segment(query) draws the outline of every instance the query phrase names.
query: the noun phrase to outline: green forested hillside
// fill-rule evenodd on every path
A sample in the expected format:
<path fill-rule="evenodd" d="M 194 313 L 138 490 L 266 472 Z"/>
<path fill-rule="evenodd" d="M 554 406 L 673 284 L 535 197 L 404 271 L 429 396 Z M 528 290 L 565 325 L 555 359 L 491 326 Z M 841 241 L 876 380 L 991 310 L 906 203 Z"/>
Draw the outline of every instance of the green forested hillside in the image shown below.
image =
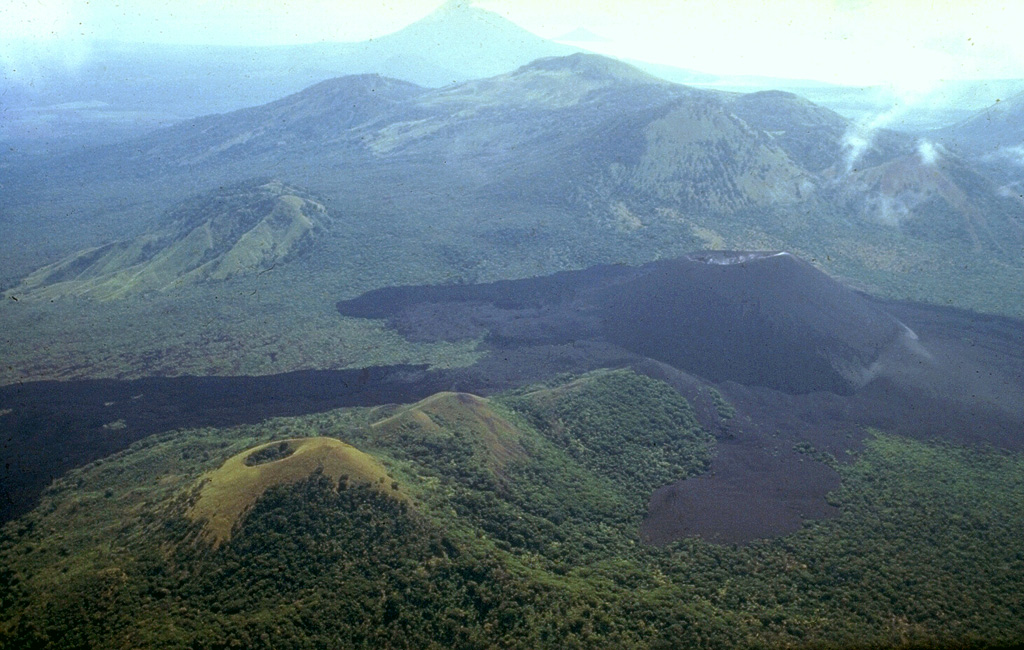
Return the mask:
<path fill-rule="evenodd" d="M 302 191 L 276 181 L 252 181 L 203 196 L 177 206 L 166 215 L 161 228 L 142 236 L 83 251 L 31 273 L 12 293 L 38 292 L 41 297 L 82 296 L 105 300 L 151 291 L 165 291 L 176 287 L 266 272 L 308 251 L 325 228 L 326 208 Z"/>
<path fill-rule="evenodd" d="M 698 428 L 688 403 L 663 384 L 622 370 L 559 380 L 489 399 L 448 392 L 413 405 L 344 410 L 233 428 L 182 431 L 154 436 L 113 457 L 72 472 L 53 485 L 36 511 L 5 526 L 0 543 L 1 646 L 6 648 L 387 647 L 860 647 L 983 646 L 1009 643 L 1023 634 L 1019 585 L 1024 576 L 1024 457 L 994 450 L 925 444 L 875 432 L 851 464 L 838 466 L 844 483 L 832 497 L 841 514 L 779 539 L 725 547 L 690 538 L 659 549 L 641 544 L 636 531 L 652 486 L 701 472 L 714 450 L 713 439 Z M 203 476 L 249 448 L 316 435 L 338 438 L 380 462 L 394 483 L 375 486 L 353 476 L 339 482 L 315 470 L 304 480 L 269 487 L 236 526 L 230 539 L 215 549 L 186 514 L 203 489 Z M 285 462 L 290 456 L 259 456 L 257 468 Z"/>

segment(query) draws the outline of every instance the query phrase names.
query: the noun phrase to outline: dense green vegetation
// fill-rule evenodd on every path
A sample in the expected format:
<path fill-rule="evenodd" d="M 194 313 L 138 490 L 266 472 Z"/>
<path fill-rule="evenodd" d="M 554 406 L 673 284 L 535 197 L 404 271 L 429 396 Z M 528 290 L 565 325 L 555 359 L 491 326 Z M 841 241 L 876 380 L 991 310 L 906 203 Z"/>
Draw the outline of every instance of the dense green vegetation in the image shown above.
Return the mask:
<path fill-rule="evenodd" d="M 216 286 L 102 303 L 74 297 L 53 302 L 8 301 L 2 305 L 4 327 L 0 341 L 6 347 L 6 363 L 0 369 L 0 385 L 33 380 L 57 379 L 66 380 L 99 377 L 129 379 L 149 376 L 212 375 L 264 375 L 310 368 L 354 368 L 398 364 L 426 364 L 436 367 L 463 367 L 478 360 L 477 341 L 411 343 L 379 321 L 338 317 L 332 301 L 337 295 L 320 273 L 301 274 L 278 281 L 272 272 L 260 277 L 232 278 Z M 312 287 L 324 287 L 313 304 L 301 297 Z"/>
<path fill-rule="evenodd" d="M 641 511 L 646 505 L 646 500 L 655 488 L 704 471 L 710 461 L 711 435 L 700 431 L 691 407 L 677 392 L 661 382 L 622 371 L 598 375 L 548 391 L 521 390 L 505 399 L 506 404 L 525 415 L 537 429 L 548 431 L 550 440 L 590 474 L 610 480 Z M 690 435 L 678 435 L 683 430 Z"/>
<path fill-rule="evenodd" d="M 923 443 L 874 432 L 850 465 L 838 465 L 843 486 L 831 496 L 841 513 L 836 519 L 808 524 L 794 535 L 739 547 L 687 539 L 659 549 L 642 545 L 635 531 L 651 486 L 704 469 L 714 445 L 695 424 L 688 404 L 663 384 L 619 370 L 560 380 L 487 401 L 466 401 L 473 413 L 426 403 L 407 420 L 395 408 L 352 409 L 224 429 L 178 431 L 148 438 L 119 454 L 70 473 L 53 485 L 35 511 L 5 526 L 0 541 L 0 646 L 7 648 L 432 647 L 552 647 L 979 646 L 1007 644 L 1024 637 L 1020 586 L 1024 573 L 1024 456 L 995 450 Z M 405 503 L 366 483 L 335 484 L 323 475 L 269 489 L 254 505 L 228 542 L 214 550 L 183 513 L 195 497 L 198 476 L 248 448 L 305 435 L 335 436 L 378 458 L 411 500 Z M 480 434 L 499 429 L 504 447 Z"/>
<path fill-rule="evenodd" d="M 263 447 L 251 453 L 245 457 L 244 464 L 248 466 L 254 466 L 279 460 L 292 454 L 294 450 L 287 442 L 283 441 L 275 445 Z"/>
<path fill-rule="evenodd" d="M 392 473 L 403 472 L 412 478 L 401 481 L 403 488 L 418 492 L 431 511 L 454 511 L 459 520 L 443 524 L 472 538 L 481 533 L 499 548 L 513 552 L 539 554 L 533 560 L 562 573 L 583 562 L 629 552 L 636 546 L 638 529 L 650 493 L 658 486 L 704 471 L 712 452 L 712 437 L 700 428 L 688 403 L 667 385 L 627 371 L 597 372 L 555 388 L 529 387 L 488 403 L 488 414 L 512 425 L 518 436 L 500 464 L 490 463 L 495 453 L 484 437 L 494 422 L 460 422 L 449 412 L 428 411 L 444 430 L 443 437 L 430 430 L 410 426 L 385 439 L 371 429 L 352 431 L 350 443 L 396 461 Z"/>
<path fill-rule="evenodd" d="M 736 416 L 736 410 L 734 406 L 727 401 L 717 389 L 712 387 L 708 389 L 710 395 L 717 414 L 722 420 L 730 420 Z"/>

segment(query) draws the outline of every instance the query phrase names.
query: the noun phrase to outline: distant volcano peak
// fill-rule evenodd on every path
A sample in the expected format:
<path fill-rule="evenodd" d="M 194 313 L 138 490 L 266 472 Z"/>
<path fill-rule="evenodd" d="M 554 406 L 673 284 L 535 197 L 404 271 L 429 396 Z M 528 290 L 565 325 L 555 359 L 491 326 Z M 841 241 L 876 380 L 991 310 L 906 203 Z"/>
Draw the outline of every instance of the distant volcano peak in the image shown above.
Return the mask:
<path fill-rule="evenodd" d="M 446 13 L 471 10 L 474 9 L 472 0 L 448 0 L 435 9 L 434 13 Z"/>
<path fill-rule="evenodd" d="M 523 29 L 500 15 L 480 7 L 476 7 L 471 0 L 448 0 L 418 22 L 409 26 L 423 25 L 433 27 L 440 23 L 462 24 L 467 22 L 479 24 L 481 20 L 494 25 L 506 26 L 518 30 Z"/>
<path fill-rule="evenodd" d="M 612 80 L 620 81 L 663 84 L 667 83 L 632 66 L 612 58 L 596 54 L 586 53 L 575 53 L 567 56 L 549 57 L 536 60 L 520 68 L 518 72 L 530 71 L 569 72 L 591 79 Z"/>
<path fill-rule="evenodd" d="M 395 32 L 374 40 L 373 49 L 388 64 L 383 68 L 391 76 L 407 78 L 406 70 L 411 62 L 432 67 L 440 76 L 435 80 L 418 82 L 425 85 L 446 86 L 454 82 L 490 77 L 505 73 L 538 58 L 570 54 L 578 49 L 545 39 L 521 27 L 502 15 L 474 5 L 471 0 L 449 0 L 427 15 Z"/>

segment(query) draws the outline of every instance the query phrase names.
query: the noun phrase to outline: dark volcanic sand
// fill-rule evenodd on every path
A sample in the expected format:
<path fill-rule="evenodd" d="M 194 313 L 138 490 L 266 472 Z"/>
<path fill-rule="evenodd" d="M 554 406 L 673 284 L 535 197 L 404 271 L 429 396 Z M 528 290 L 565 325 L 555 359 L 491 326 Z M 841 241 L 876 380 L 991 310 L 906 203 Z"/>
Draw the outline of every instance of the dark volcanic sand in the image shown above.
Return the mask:
<path fill-rule="evenodd" d="M 641 529 L 642 536 L 648 543 L 661 544 L 685 537 L 698 535 L 717 543 L 743 543 L 755 539 L 772 537 L 798 530 L 804 519 L 819 519 L 834 516 L 838 511 L 823 500 L 822 495 L 839 487 L 839 476 L 834 470 L 805 456 L 765 447 L 752 440 L 743 442 L 730 441 L 720 445 L 711 471 L 706 475 L 661 488 L 654 493 L 649 505 L 649 513 Z"/>
<path fill-rule="evenodd" d="M 513 347 L 541 343 L 560 343 L 578 340 L 605 340 L 633 353 L 663 362 L 708 379 L 766 386 L 793 393 L 822 391 L 851 394 L 862 383 L 877 355 L 898 341 L 904 331 L 895 318 L 868 299 L 857 294 L 806 263 L 786 253 L 714 252 L 655 262 L 640 267 L 602 266 L 540 278 L 467 286 L 394 287 L 374 291 L 336 305 L 344 316 L 384 318 L 408 339 L 423 340 L 470 338 L 486 333 L 489 343 Z"/>
<path fill-rule="evenodd" d="M 802 442 L 846 462 L 849 450 L 858 450 L 868 427 L 924 440 L 942 440 L 958 444 L 986 444 L 1024 452 L 1024 323 L 1011 319 L 924 305 L 878 302 L 919 335 L 914 349 L 896 349 L 881 358 L 878 377 L 850 396 L 827 393 L 788 394 L 767 388 L 727 382 L 718 386 L 739 413 L 718 430 L 718 453 L 707 475 L 662 488 L 653 495 L 641 533 L 651 543 L 663 543 L 694 534 L 716 541 L 738 543 L 787 533 L 798 529 L 802 517 L 813 519 L 836 514 L 824 497 L 839 484 L 839 474 L 793 449 Z M 706 426 L 716 418 L 707 405 L 702 413 L 693 378 L 660 364 L 647 364 L 637 369 L 673 385 L 694 402 Z"/>

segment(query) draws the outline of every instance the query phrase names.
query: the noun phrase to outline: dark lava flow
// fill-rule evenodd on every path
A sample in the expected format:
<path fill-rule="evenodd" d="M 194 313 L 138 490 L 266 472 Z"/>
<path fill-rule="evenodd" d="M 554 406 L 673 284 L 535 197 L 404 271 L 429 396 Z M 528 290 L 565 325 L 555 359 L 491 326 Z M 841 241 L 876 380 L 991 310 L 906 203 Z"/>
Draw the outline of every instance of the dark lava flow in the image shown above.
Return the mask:
<path fill-rule="evenodd" d="M 717 436 L 717 455 L 708 474 L 659 489 L 652 497 L 641 535 L 655 544 L 694 534 L 722 542 L 739 542 L 791 532 L 805 519 L 834 515 L 824 496 L 838 486 L 838 474 L 798 448 L 830 452 L 841 460 L 861 443 L 867 426 L 920 438 L 1024 450 L 1024 322 L 947 308 L 880 301 L 852 291 L 788 254 L 713 252 L 638 267 L 608 266 L 538 278 L 479 285 L 400 287 L 379 290 L 337 305 L 343 315 L 384 319 L 410 340 L 454 340 L 484 336 L 484 357 L 469 369 L 435 370 L 409 366 L 339 371 L 309 371 L 262 377 L 192 377 L 33 383 L 0 387 L 3 472 L 0 476 L 0 519 L 5 520 L 30 509 L 49 480 L 72 468 L 115 452 L 148 434 L 184 427 L 237 424 L 340 407 L 414 401 L 443 389 L 487 394 L 566 372 L 582 372 L 601 367 L 628 367 L 670 383 L 692 402 L 702 424 Z M 720 416 L 708 389 L 715 385 L 738 410 L 733 419 Z"/>
<path fill-rule="evenodd" d="M 761 385 L 792 393 L 823 391 L 849 394 L 873 376 L 871 367 L 883 351 L 900 342 L 906 331 L 897 320 L 874 303 L 788 253 L 707 252 L 637 267 L 605 266 L 535 279 L 468 286 L 397 287 L 381 289 L 337 305 L 342 315 L 385 319 L 403 335 L 414 340 L 458 339 L 486 334 L 488 342 L 500 346 L 602 339 L 636 354 L 656 360 L 716 382 L 730 380 L 749 385 Z"/>
<path fill-rule="evenodd" d="M 30 510 L 47 484 L 70 469 L 117 452 L 149 434 L 185 427 L 220 426 L 259 422 L 270 417 L 298 415 L 345 406 L 362 406 L 418 400 L 446 387 L 443 377 L 415 365 L 342 371 L 303 371 L 263 377 L 155 377 L 128 381 L 102 380 L 34 382 L 0 387 L 0 447 L 4 464 L 0 476 L 0 522 Z"/>

